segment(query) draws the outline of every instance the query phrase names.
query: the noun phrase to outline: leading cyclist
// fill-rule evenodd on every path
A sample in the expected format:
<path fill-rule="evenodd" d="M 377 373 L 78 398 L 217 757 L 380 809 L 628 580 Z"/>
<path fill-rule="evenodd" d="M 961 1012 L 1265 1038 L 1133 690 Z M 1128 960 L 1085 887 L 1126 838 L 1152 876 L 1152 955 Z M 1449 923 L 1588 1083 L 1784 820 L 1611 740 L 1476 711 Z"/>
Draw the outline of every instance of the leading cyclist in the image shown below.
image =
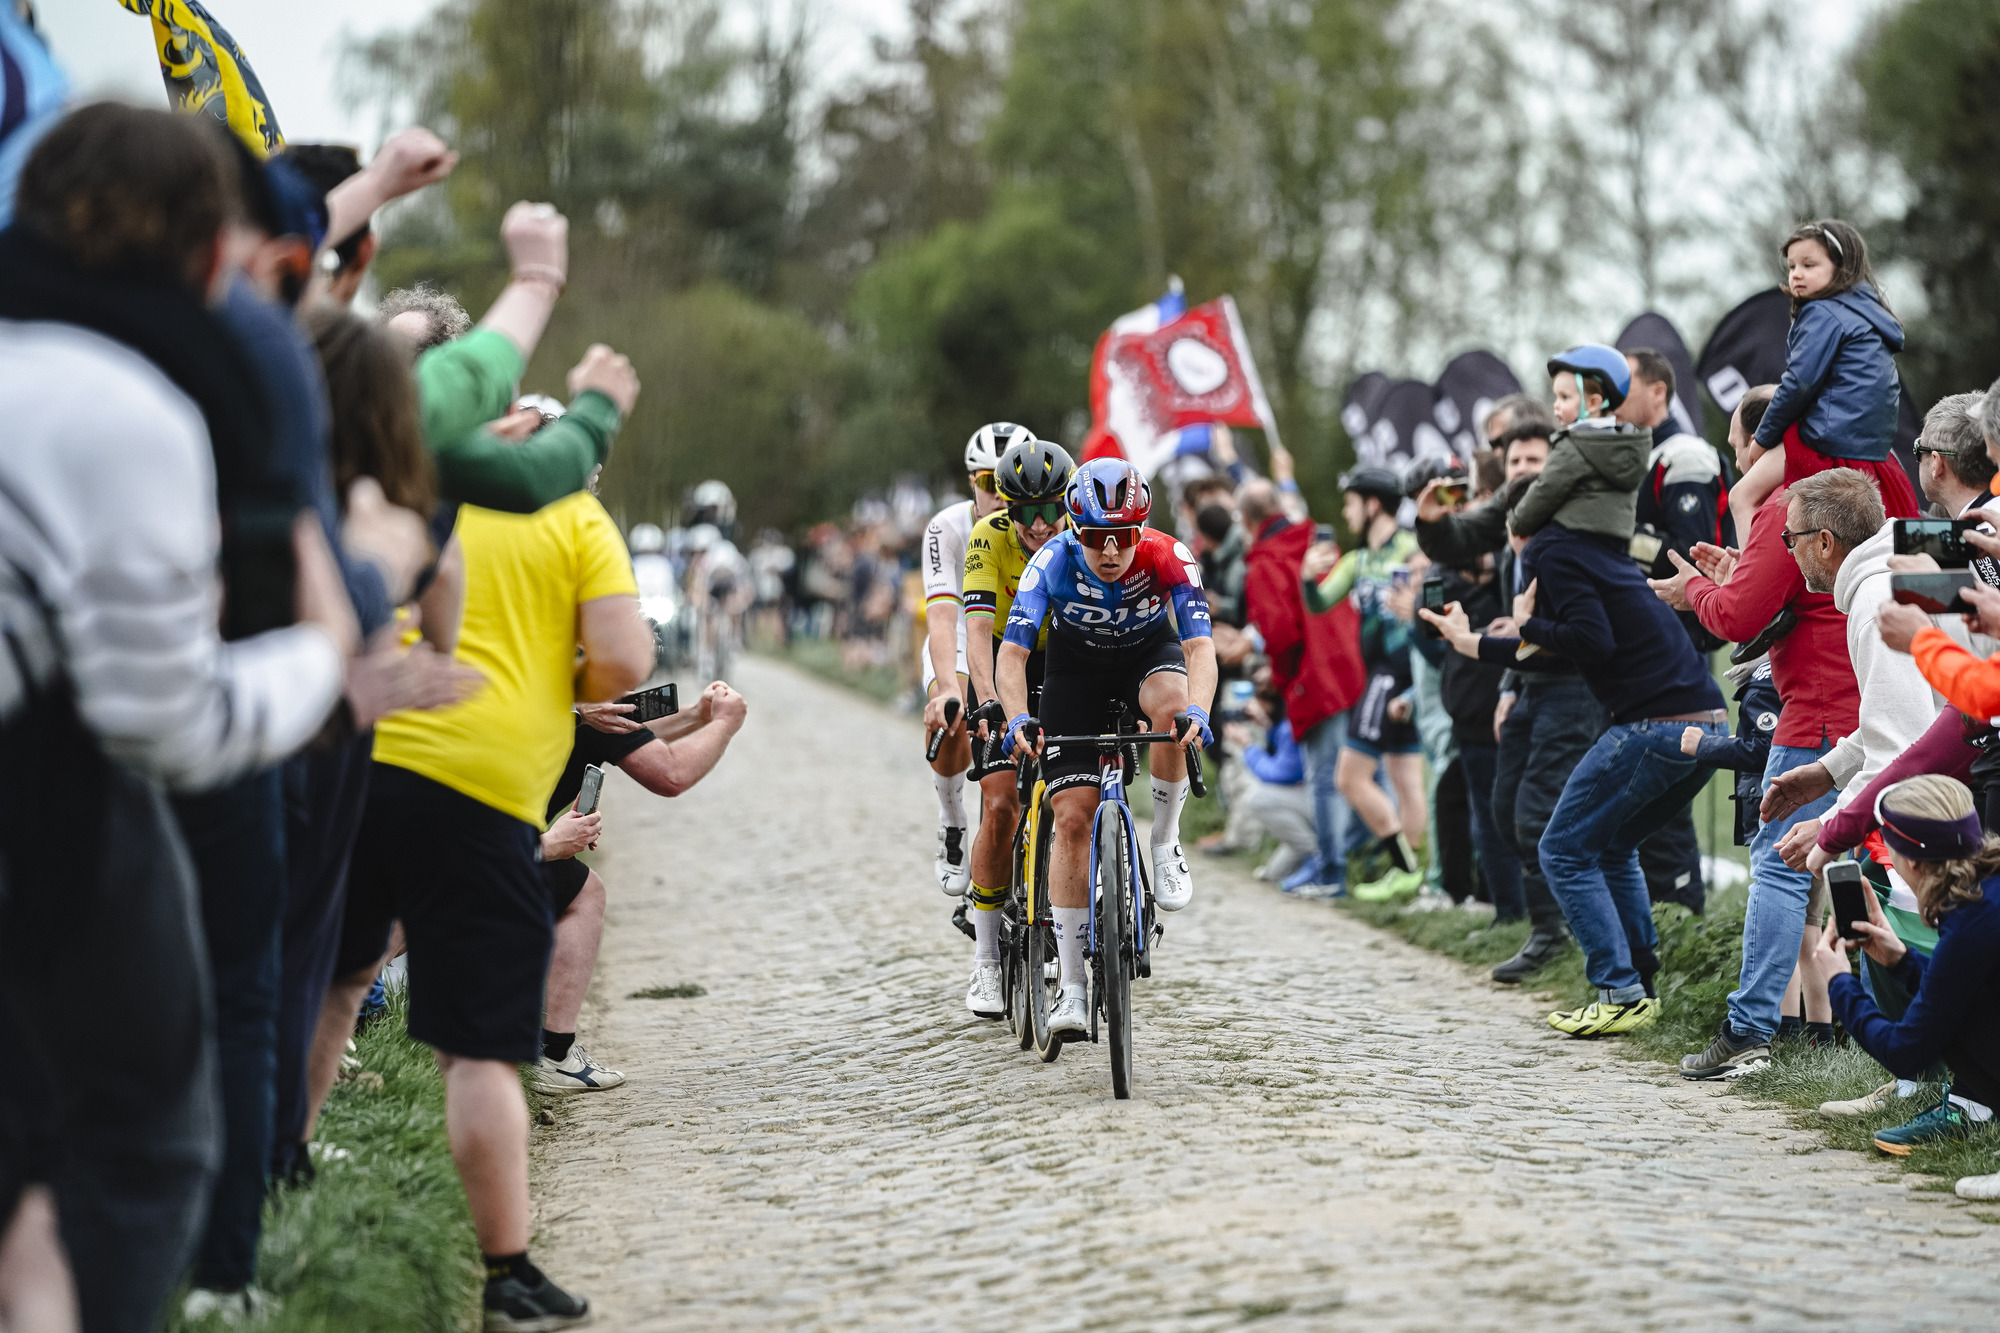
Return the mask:
<path fill-rule="evenodd" d="M 1043 726 L 1055 735 L 1098 735 L 1110 730 L 1115 700 L 1136 707 L 1155 731 L 1176 734 L 1176 742 L 1151 748 L 1153 895 L 1158 909 L 1175 912 L 1189 903 L 1193 888 L 1178 829 L 1188 787 L 1184 744 L 1198 737 L 1205 746 L 1213 741 L 1208 711 L 1218 676 L 1208 609 L 1196 557 L 1170 535 L 1145 528 L 1151 505 L 1150 488 L 1136 468 L 1124 459 L 1098 459 L 1078 469 L 1065 492 L 1071 530 L 1050 541 L 1029 564 L 1016 593 L 996 668 L 998 693 L 1007 716 L 1004 750 L 1041 755 L 1056 824 L 1048 884 L 1060 966 L 1061 996 L 1048 1022 L 1052 1032 L 1082 1032 L 1088 1028 L 1083 955 L 1090 917 L 1089 848 L 1096 804 L 1098 755 L 1093 746 L 1056 746 L 1043 755 Z M 1040 722 L 1027 709 L 1026 665 L 1045 621 L 1050 623 Z M 1174 716 L 1184 713 L 1187 724 L 1177 733 Z"/>
<path fill-rule="evenodd" d="M 970 875 L 965 837 L 964 783 L 972 757 L 966 728 L 967 626 L 961 614 L 967 543 L 975 524 L 1003 506 L 994 475 L 1001 456 L 1011 443 L 1034 438 L 1031 432 L 1013 423 L 995 421 L 974 432 L 965 446 L 964 463 L 973 496 L 941 509 L 926 527 L 920 557 L 925 603 L 926 642 L 919 662 L 926 696 L 925 721 L 927 735 L 948 732 L 931 764 L 940 810 L 935 873 L 942 891 L 951 896 L 964 895 Z M 956 699 L 961 715 L 947 728 L 944 703 Z"/>
<path fill-rule="evenodd" d="M 974 929 L 975 955 L 966 998 L 966 1009 L 983 1018 L 1003 1017 L 998 926 L 1010 883 L 1012 837 L 1021 817 L 1014 765 L 1001 754 L 1000 722 L 1005 716 L 995 703 L 994 662 L 1018 585 L 1031 560 L 1067 523 L 1065 493 L 1075 467 L 1069 453 L 1053 443 L 1030 438 L 1010 446 L 999 460 L 996 485 L 1007 509 L 982 519 L 973 529 L 965 551 L 963 591 L 967 640 L 966 655 L 973 700 L 980 712 L 971 773 L 981 790 L 982 822 L 973 848 L 970 920 Z M 1044 630 L 1025 662 L 1026 687 L 1039 692 L 1042 683 Z"/>

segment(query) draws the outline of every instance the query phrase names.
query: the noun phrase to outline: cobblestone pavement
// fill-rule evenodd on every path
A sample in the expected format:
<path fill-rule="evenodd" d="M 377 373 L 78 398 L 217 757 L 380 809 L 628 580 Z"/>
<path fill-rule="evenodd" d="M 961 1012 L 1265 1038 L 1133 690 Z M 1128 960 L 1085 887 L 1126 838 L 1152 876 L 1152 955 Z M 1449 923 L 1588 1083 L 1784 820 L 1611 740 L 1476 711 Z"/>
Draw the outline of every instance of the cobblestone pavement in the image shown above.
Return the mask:
<path fill-rule="evenodd" d="M 1235 869 L 1198 864 L 1195 903 L 1171 922 L 1152 980 L 1136 987 L 1136 1098 L 1114 1103 L 1103 1047 L 1073 1047 L 1048 1067 L 961 1008 L 969 952 L 930 876 L 935 811 L 915 723 L 770 663 L 744 662 L 751 720 L 717 774 L 679 801 L 656 801 L 619 776 L 606 785 L 609 926 L 584 1041 L 631 1080 L 622 1090 L 570 1099 L 537 1145 L 538 1260 L 618 1329 L 1483 1329 L 1712 1327 L 1992 1328 L 2000 1319 L 2000 1229 L 1859 1155 L 1828 1150 L 1777 1112 L 1551 1033 L 1538 1005 L 1320 905 L 1287 901 Z M 707 989 L 701 999 L 628 1000 L 634 990 L 691 981 Z"/>

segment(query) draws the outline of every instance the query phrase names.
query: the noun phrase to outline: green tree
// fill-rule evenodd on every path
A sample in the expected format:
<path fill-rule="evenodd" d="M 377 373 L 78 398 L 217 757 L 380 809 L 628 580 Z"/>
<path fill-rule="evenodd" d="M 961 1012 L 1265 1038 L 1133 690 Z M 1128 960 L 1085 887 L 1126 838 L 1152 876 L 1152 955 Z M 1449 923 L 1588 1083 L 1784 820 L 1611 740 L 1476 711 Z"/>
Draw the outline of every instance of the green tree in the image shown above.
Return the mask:
<path fill-rule="evenodd" d="M 1863 46 L 1857 72 L 1866 96 L 1868 129 L 1899 159 L 1912 184 L 1913 197 L 1899 225 L 1889 231 L 1886 251 L 1917 266 L 1929 304 L 1925 315 L 1913 324 L 1903 364 L 1920 399 L 1928 401 L 1949 393 L 1986 388 L 2000 371 L 2000 177 L 1993 169 L 2000 156 L 2000 10 L 1987 0 L 1916 0 L 1885 16 Z"/>

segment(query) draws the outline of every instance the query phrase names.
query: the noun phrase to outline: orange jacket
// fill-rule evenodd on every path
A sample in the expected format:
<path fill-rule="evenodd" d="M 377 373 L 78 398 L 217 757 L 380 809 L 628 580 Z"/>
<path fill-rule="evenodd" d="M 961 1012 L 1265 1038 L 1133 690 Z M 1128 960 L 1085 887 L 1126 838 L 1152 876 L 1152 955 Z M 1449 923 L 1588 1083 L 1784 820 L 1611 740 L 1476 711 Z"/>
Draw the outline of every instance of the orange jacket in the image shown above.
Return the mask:
<path fill-rule="evenodd" d="M 1911 643 L 1911 653 L 1924 678 L 1954 706 L 1969 718 L 1984 720 L 2000 716 L 2000 653 L 1983 660 L 1973 655 L 1937 626 L 1927 626 L 1914 636 Z"/>

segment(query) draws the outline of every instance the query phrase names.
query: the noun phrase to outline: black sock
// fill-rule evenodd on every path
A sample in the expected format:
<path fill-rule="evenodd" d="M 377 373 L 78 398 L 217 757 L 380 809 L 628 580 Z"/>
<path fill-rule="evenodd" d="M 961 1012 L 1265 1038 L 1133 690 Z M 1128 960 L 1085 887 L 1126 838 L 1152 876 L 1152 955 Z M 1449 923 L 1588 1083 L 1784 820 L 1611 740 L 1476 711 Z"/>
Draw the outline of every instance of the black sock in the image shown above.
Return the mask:
<path fill-rule="evenodd" d="M 489 1284 L 514 1278 L 532 1287 L 541 1281 L 541 1271 L 529 1261 L 527 1250 L 509 1255 L 482 1255 Z"/>
<path fill-rule="evenodd" d="M 1824 1022 L 1805 1022 L 1804 1029 L 1809 1047 L 1819 1047 L 1832 1048 L 1835 1044 L 1834 1024 L 1830 1021 Z"/>
<path fill-rule="evenodd" d="M 1803 1030 L 1803 1020 L 1798 1016 L 1782 1015 L 1777 1034 L 1778 1040 L 1791 1040 L 1797 1038 Z"/>
<path fill-rule="evenodd" d="M 576 1038 L 576 1033 L 558 1033 L 543 1029 L 541 1034 L 542 1050 L 545 1057 L 553 1061 L 560 1062 L 566 1058 Z"/>
<path fill-rule="evenodd" d="M 1407 872 L 1415 869 L 1404 853 L 1400 839 L 1397 834 L 1393 833 L 1378 839 L 1377 845 L 1379 850 L 1387 855 L 1392 864 L 1400 871 Z"/>

